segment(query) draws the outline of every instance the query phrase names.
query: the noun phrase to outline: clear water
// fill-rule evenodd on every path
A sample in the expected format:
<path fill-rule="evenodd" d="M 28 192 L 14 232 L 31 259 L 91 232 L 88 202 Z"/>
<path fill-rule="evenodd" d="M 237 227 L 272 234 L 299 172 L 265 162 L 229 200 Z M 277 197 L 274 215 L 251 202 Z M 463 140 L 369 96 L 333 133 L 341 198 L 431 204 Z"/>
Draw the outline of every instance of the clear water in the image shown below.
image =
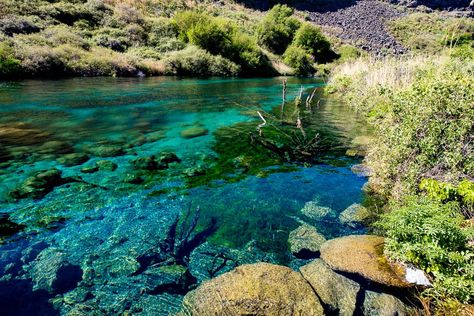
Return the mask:
<path fill-rule="evenodd" d="M 176 311 L 183 295 L 200 283 L 195 269 L 206 269 L 206 265 L 190 267 L 189 258 L 204 243 L 229 251 L 235 251 L 248 262 L 261 260 L 263 256 L 272 262 L 293 266 L 302 260 L 290 255 L 287 245 L 288 233 L 303 221 L 313 225 L 328 238 L 363 232 L 338 223 L 337 215 L 351 204 L 363 202 L 362 189 L 366 179 L 351 172 L 351 166 L 360 162 L 343 154 L 356 138 L 369 133 L 355 115 L 336 102 L 323 100 L 312 116 L 309 128 L 332 140 L 332 148 L 318 158 L 319 163 L 308 165 L 281 161 L 269 152 L 251 148 L 241 128 L 255 127 L 260 123 L 255 117 L 255 108 L 271 111 L 281 103 L 281 79 L 222 79 L 200 80 L 165 78 L 128 79 L 106 78 L 82 78 L 55 81 L 30 81 L 0 84 L 0 131 L 13 128 L 28 131 L 19 138 L 0 139 L 0 211 L 9 222 L 23 225 L 16 234 L 4 236 L 0 244 L 0 300 L 6 314 L 23 315 L 39 314 L 54 315 L 80 310 L 85 314 L 119 314 L 125 311 L 139 315 L 164 315 Z M 62 171 L 63 178 L 80 176 L 80 180 L 57 186 L 42 198 L 14 199 L 8 194 L 36 172 L 53 168 Z M 179 228 L 188 209 L 194 210 L 199 207 L 200 215 L 192 236 L 204 232 L 198 242 L 185 245 L 185 257 L 177 259 L 164 246 L 170 227 L 180 217 Z M 176 153 L 182 162 L 170 164 L 168 169 L 141 173 L 143 184 L 128 183 L 123 180 L 135 172 L 131 163 L 135 158 L 156 155 L 163 151 Z M 182 280 L 146 290 L 150 282 L 161 283 L 168 276 L 159 275 L 150 281 L 148 271 L 155 266 L 166 266 L 164 259 L 173 267 L 179 265 L 190 269 L 189 279 L 181 286 Z M 68 144 L 70 152 L 89 153 L 90 160 L 78 166 L 67 167 L 57 161 L 64 154 L 45 149 L 45 144 L 52 141 Z M 335 215 L 331 220 L 305 217 L 300 211 L 309 200 L 332 209 Z M 302 86 L 306 94 L 323 83 L 315 79 L 295 79 L 288 80 L 288 98 L 294 98 Z M 105 159 L 118 165 L 115 171 L 80 172 L 83 167 Z M 122 149 L 121 155 L 104 158 L 96 157 L 89 149 L 104 145 Z M 209 130 L 206 135 L 190 139 L 183 138 L 180 133 L 193 125 Z M 48 266 L 54 266 L 55 262 L 73 268 L 63 275 L 42 271 Z M 186 175 L 192 169 L 206 171 L 190 177 Z M 193 227 L 191 217 L 184 227 Z M 56 284 L 47 281 L 56 278 Z"/>

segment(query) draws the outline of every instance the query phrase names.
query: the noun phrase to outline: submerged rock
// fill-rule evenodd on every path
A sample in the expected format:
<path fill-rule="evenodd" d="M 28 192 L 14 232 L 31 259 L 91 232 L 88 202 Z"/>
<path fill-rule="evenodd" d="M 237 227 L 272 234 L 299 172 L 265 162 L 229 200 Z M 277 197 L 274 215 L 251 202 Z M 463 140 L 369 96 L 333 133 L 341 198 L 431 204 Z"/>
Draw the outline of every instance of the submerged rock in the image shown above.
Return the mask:
<path fill-rule="evenodd" d="M 52 170 L 41 171 L 32 176 L 28 178 L 18 187 L 10 192 L 10 196 L 18 199 L 31 197 L 32 198 L 41 198 L 53 190 L 57 186 L 64 184 L 61 171 L 54 169 L 50 169 Z"/>
<path fill-rule="evenodd" d="M 198 283 L 210 279 L 226 272 L 230 271 L 240 265 L 258 262 L 268 262 L 272 263 L 276 262 L 275 258 L 272 255 L 262 251 L 257 247 L 255 241 L 250 241 L 241 249 L 233 249 L 221 246 L 214 245 L 208 242 L 203 244 L 198 247 L 191 253 L 189 263 L 189 268 L 192 275 L 197 279 Z"/>
<path fill-rule="evenodd" d="M 187 294 L 184 299 L 182 309 L 178 315 L 201 315 L 205 316 L 222 315 L 324 315 L 324 310 L 310 285 L 300 274 L 286 267 L 265 263 L 256 263 L 258 264 L 243 265 L 230 272 L 203 283 L 195 290 Z"/>
<path fill-rule="evenodd" d="M 359 284 L 335 272 L 321 259 L 317 259 L 299 269 L 305 279 L 309 282 L 316 292 L 321 300 L 325 304 L 330 308 L 332 312 L 337 313 L 342 316 L 352 316 L 356 310 L 357 298 L 357 293 L 361 290 Z"/>
<path fill-rule="evenodd" d="M 117 165 L 117 164 L 109 160 L 100 160 L 96 162 L 96 166 L 102 171 L 109 171 L 111 172 L 116 170 L 118 166 Z"/>
<path fill-rule="evenodd" d="M 85 154 L 81 153 L 70 153 L 72 154 L 67 154 L 57 159 L 57 161 L 67 167 L 70 167 L 83 164 L 89 160 L 89 156 Z"/>
<path fill-rule="evenodd" d="M 336 218 L 332 209 L 328 207 L 320 206 L 317 202 L 313 201 L 308 201 L 301 210 L 301 213 L 309 218 L 313 219 L 314 220 L 322 220 L 326 218 Z"/>
<path fill-rule="evenodd" d="M 134 169 L 139 170 L 155 171 L 156 170 L 163 170 L 168 168 L 168 164 L 164 162 L 158 161 L 157 160 L 155 156 L 151 156 L 149 157 L 141 157 L 134 160 L 132 162 Z"/>
<path fill-rule="evenodd" d="M 73 152 L 73 147 L 70 143 L 62 141 L 47 141 L 38 148 L 38 152 L 42 154 L 68 154 Z"/>
<path fill-rule="evenodd" d="M 123 180 L 123 182 L 133 184 L 142 184 L 144 181 L 144 179 L 138 175 L 136 174 L 126 174 Z"/>
<path fill-rule="evenodd" d="M 397 298 L 391 295 L 383 293 L 378 293 L 371 291 L 366 291 L 363 306 L 363 311 L 365 316 L 392 316 L 394 315 L 403 316 L 408 314 L 409 308 L 402 302 Z"/>
<path fill-rule="evenodd" d="M 0 240 L 1 242 L 2 238 L 8 237 L 13 235 L 23 230 L 24 226 L 18 224 L 11 221 L 8 214 L 2 213 L 0 213 Z"/>
<path fill-rule="evenodd" d="M 206 168 L 200 165 L 192 167 L 191 167 L 184 170 L 183 173 L 186 176 L 191 178 L 194 177 L 202 175 L 205 175 L 207 171 L 206 172 Z"/>
<path fill-rule="evenodd" d="M 81 167 L 81 171 L 82 173 L 91 174 L 99 171 L 99 167 L 96 165 L 92 165 L 94 166 L 86 166 L 82 168 Z"/>
<path fill-rule="evenodd" d="M 171 152 L 161 152 L 159 156 L 159 162 L 168 164 L 171 163 L 175 163 L 173 162 L 180 163 L 181 161 L 181 160 L 175 153 Z"/>
<path fill-rule="evenodd" d="M 125 154 L 125 152 L 121 146 L 116 145 L 112 145 L 106 144 L 108 145 L 95 144 L 97 145 L 93 145 L 85 147 L 86 151 L 90 154 L 99 157 L 111 157 L 120 156 L 124 154 Z"/>
<path fill-rule="evenodd" d="M 66 254 L 54 248 L 47 248 L 38 255 L 36 260 L 32 262 L 31 275 L 34 285 L 33 289 L 36 290 L 42 289 L 47 291 L 50 293 L 64 293 L 74 288 L 82 278 L 82 270 L 77 266 L 70 264 L 67 260 Z"/>
<path fill-rule="evenodd" d="M 333 239 L 328 241 L 321 246 L 321 258 L 334 270 L 357 274 L 369 280 L 389 286 L 400 287 L 406 287 L 411 286 L 404 278 L 405 273 L 400 265 L 389 263 L 383 254 L 384 237 L 368 235 L 361 235 L 359 236 L 349 236 Z"/>
<path fill-rule="evenodd" d="M 290 232 L 288 241 L 290 250 L 294 255 L 298 256 L 300 255 L 305 256 L 310 254 L 314 254 L 319 252 L 321 245 L 327 240 L 323 235 L 319 233 L 315 227 L 307 224 L 303 224 L 296 229 Z"/>
<path fill-rule="evenodd" d="M 372 215 L 368 209 L 359 204 L 352 204 L 342 212 L 339 217 L 339 221 L 343 224 L 355 229 L 362 228 L 365 222 L 370 219 Z"/>
<path fill-rule="evenodd" d="M 2 144 L 17 146 L 24 146 L 37 145 L 42 144 L 49 140 L 50 136 L 51 136 L 48 132 L 37 129 L 23 123 L 15 123 L 11 124 L 4 124 L 0 125 L 0 139 L 2 140 Z"/>
<path fill-rule="evenodd" d="M 200 126 L 194 126 L 192 127 L 191 127 L 181 131 L 180 136 L 181 134 L 181 137 L 188 139 L 194 138 L 202 136 L 207 135 L 209 131 L 206 129 Z"/>

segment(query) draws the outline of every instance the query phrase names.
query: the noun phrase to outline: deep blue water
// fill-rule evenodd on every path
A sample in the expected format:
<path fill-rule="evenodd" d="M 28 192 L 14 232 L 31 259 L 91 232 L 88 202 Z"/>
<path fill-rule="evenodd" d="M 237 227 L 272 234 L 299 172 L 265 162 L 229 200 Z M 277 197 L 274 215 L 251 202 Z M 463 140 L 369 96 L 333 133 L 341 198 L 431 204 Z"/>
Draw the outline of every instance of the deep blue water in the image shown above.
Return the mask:
<path fill-rule="evenodd" d="M 332 139 L 333 148 L 323 153 L 318 163 L 308 164 L 281 161 L 259 149 L 231 151 L 247 141 L 241 127 L 261 124 L 255 117 L 255 108 L 270 111 L 281 103 L 281 79 L 223 79 L 201 80 L 165 78 L 129 79 L 105 78 L 81 78 L 55 81 L 28 81 L 0 84 L 0 212 L 5 223 L 18 233 L 5 233 L 0 246 L 0 302 L 6 315 L 106 314 L 163 315 L 176 311 L 184 294 L 199 284 L 203 274 L 221 265 L 217 261 L 228 255 L 223 267 L 264 260 L 292 266 L 301 261 L 290 254 L 287 245 L 288 233 L 303 221 L 313 225 L 328 238 L 363 232 L 338 223 L 337 215 L 352 204 L 363 202 L 362 189 L 366 179 L 353 173 L 350 167 L 360 161 L 342 154 L 368 132 L 354 114 L 336 102 L 323 100 L 313 113 L 309 127 Z M 64 179 L 75 179 L 54 187 L 42 197 L 15 198 L 11 192 L 39 171 L 59 169 Z M 132 161 L 140 157 L 159 156 L 163 151 L 176 153 L 181 163 L 172 163 L 165 169 L 137 173 Z M 288 100 L 294 98 L 302 87 L 306 95 L 323 82 L 312 79 L 288 79 Z M 309 202 L 332 209 L 332 220 L 309 218 L 299 211 Z M 61 162 L 64 152 L 87 153 L 89 160 L 76 166 L 66 166 Z M 85 173 L 80 170 L 101 160 L 116 163 L 117 169 Z M 120 148 L 120 154 L 99 158 L 93 149 L 102 146 Z M 206 135 L 188 139 L 179 134 L 192 126 L 208 130 Z M 135 184 L 125 179 L 139 175 L 143 183 Z"/>

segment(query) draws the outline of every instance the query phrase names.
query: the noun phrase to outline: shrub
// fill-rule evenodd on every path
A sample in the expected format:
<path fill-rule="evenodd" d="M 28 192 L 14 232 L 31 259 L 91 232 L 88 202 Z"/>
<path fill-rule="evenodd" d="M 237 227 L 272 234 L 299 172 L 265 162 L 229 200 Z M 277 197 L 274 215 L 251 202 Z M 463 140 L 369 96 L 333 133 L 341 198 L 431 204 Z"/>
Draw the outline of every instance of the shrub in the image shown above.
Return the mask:
<path fill-rule="evenodd" d="M 234 63 L 220 56 L 215 56 L 201 49 L 194 46 L 190 46 L 184 50 L 169 54 L 164 60 L 165 65 L 168 73 L 177 75 L 206 77 L 211 76 L 237 76 L 240 70 L 240 67 Z"/>
<path fill-rule="evenodd" d="M 21 65 L 25 72 L 31 75 L 48 76 L 64 73 L 64 65 L 58 57 L 57 53 L 51 47 L 47 46 L 23 46 L 19 52 L 21 61 Z"/>
<path fill-rule="evenodd" d="M 310 54 L 314 57 L 316 61 L 321 63 L 326 62 L 334 58 L 334 52 L 331 51 L 329 41 L 322 35 L 321 30 L 317 27 L 309 23 L 303 23 L 296 33 L 292 44 L 303 48 Z"/>
<path fill-rule="evenodd" d="M 257 45 L 256 40 L 252 37 L 246 34 L 240 32 L 236 32 L 232 37 L 232 47 L 230 51 L 226 57 L 240 65 L 242 68 L 242 73 L 247 75 L 259 73 L 259 75 L 265 75 L 273 72 L 266 57 Z"/>
<path fill-rule="evenodd" d="M 283 56 L 284 58 L 284 62 L 293 68 L 296 75 L 306 75 L 314 73 L 313 60 L 312 56 L 303 48 L 299 46 L 295 45 L 291 45 L 286 51 Z"/>
<path fill-rule="evenodd" d="M 55 3 L 50 3 L 43 5 L 38 8 L 38 15 L 43 18 L 50 17 L 62 23 L 69 25 L 73 25 L 77 21 L 82 19 L 87 20 L 94 21 L 95 19 L 94 15 L 89 11 L 87 7 L 82 4 L 76 3 L 64 2 L 60 1 Z"/>
<path fill-rule="evenodd" d="M 174 22 L 179 32 L 179 38 L 196 46 L 198 46 L 208 51 L 212 54 L 224 54 L 230 50 L 232 45 L 232 35 L 234 31 L 232 26 L 226 21 L 222 19 L 212 17 L 204 13 L 193 11 L 186 11 L 176 14 Z"/>
<path fill-rule="evenodd" d="M 385 251 L 391 258 L 405 262 L 411 263 L 431 274 L 435 277 L 434 291 L 436 295 L 455 298 L 464 303 L 468 303 L 474 299 L 474 257 L 467 244 L 468 230 L 462 228 L 463 220 L 456 203 L 443 204 L 426 199 L 409 198 L 401 207 L 397 206 L 389 213 L 383 216 L 376 225 L 386 232 Z"/>
<path fill-rule="evenodd" d="M 96 45 L 111 49 L 118 52 L 123 52 L 127 50 L 132 44 L 125 31 L 120 29 L 112 28 L 102 28 L 97 31 L 94 35 L 92 40 Z"/>
<path fill-rule="evenodd" d="M 126 24 L 132 24 L 132 23 L 141 25 L 145 22 L 144 21 L 143 15 L 139 12 L 137 8 L 129 4 L 125 3 L 120 3 L 115 6 L 114 11 L 114 16 L 117 20 L 119 23 Z"/>
<path fill-rule="evenodd" d="M 16 59 L 12 48 L 7 41 L 0 43 L 0 78 L 6 78 L 15 76 L 20 74 L 21 64 L 20 60 Z"/>
<path fill-rule="evenodd" d="M 21 17 L 14 15 L 9 15 L 0 19 L 0 32 L 1 32 L 9 36 L 13 36 L 15 34 L 28 34 L 37 32 L 41 29 L 36 25 L 34 24 L 30 18 L 25 17 Z"/>
<path fill-rule="evenodd" d="M 282 54 L 293 40 L 293 35 L 300 26 L 300 22 L 292 16 L 294 11 L 289 7 L 285 5 L 275 5 L 268 13 L 258 27 L 257 31 L 259 44 L 263 45 L 273 52 L 278 54 Z"/>
<path fill-rule="evenodd" d="M 56 47 L 54 46 L 59 46 L 64 44 L 68 44 L 85 49 L 90 49 L 90 44 L 80 36 L 74 33 L 70 28 L 62 26 L 56 26 L 45 29 L 40 35 L 47 39 L 51 46 Z"/>

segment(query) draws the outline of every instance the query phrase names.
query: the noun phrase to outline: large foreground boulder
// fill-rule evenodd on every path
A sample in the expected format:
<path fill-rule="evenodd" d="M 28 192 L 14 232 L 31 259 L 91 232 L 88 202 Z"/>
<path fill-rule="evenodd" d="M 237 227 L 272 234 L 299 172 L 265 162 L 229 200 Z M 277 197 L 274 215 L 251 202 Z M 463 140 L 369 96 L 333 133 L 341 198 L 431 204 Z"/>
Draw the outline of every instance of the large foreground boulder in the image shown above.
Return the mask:
<path fill-rule="evenodd" d="M 321 258 L 334 270 L 357 274 L 367 279 L 384 285 L 398 287 L 405 287 L 412 286 L 405 279 L 405 273 L 404 268 L 400 265 L 389 263 L 383 254 L 384 237 L 368 235 L 361 235 L 359 236 L 349 236 L 333 239 L 328 241 L 321 246 Z"/>
<path fill-rule="evenodd" d="M 300 274 L 286 267 L 264 263 L 259 263 L 241 266 L 232 271 L 205 282 L 195 290 L 187 294 L 184 299 L 182 309 L 178 315 L 208 316 L 217 315 L 312 315 L 324 315 L 323 308 L 313 290 L 306 280 Z"/>
<path fill-rule="evenodd" d="M 363 311 L 365 316 L 403 316 L 408 314 L 408 307 L 402 302 L 397 298 L 391 295 L 383 293 L 378 293 L 371 291 L 366 291 L 363 306 Z"/>
<path fill-rule="evenodd" d="M 357 295 L 360 290 L 359 284 L 335 272 L 321 259 L 317 259 L 299 269 L 305 279 L 310 283 L 320 298 L 332 312 L 342 316 L 352 316 L 356 309 L 357 299 Z"/>

